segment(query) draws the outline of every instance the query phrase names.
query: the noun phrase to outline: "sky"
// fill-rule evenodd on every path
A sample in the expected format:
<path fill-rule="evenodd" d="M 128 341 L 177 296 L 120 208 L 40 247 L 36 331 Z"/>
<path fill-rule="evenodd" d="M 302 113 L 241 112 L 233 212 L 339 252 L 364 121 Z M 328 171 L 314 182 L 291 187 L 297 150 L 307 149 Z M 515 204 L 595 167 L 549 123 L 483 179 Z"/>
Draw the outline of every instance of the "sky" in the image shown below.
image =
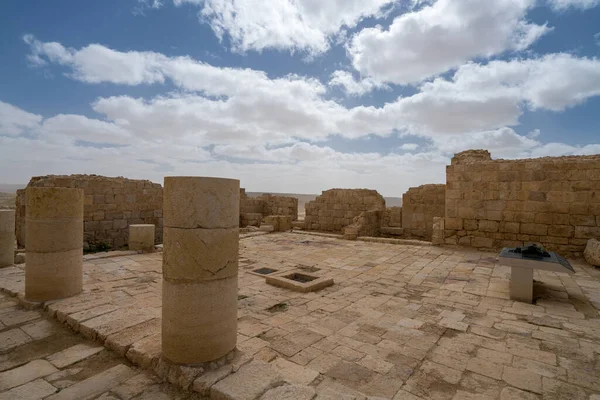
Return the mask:
<path fill-rule="evenodd" d="M 469 149 L 488 149 L 494 158 L 522 158 L 600 153 L 600 0 L 204 0 L 144 0 L 62 1 L 4 0 L 0 4 L 0 182 L 21 184 L 38 175 L 84 173 L 152 180 L 161 183 L 164 176 L 185 175 L 237 178 L 247 190 L 314 194 L 333 187 L 375 189 L 385 196 L 400 196 L 411 186 L 445 182 L 445 168 L 454 153 Z"/>

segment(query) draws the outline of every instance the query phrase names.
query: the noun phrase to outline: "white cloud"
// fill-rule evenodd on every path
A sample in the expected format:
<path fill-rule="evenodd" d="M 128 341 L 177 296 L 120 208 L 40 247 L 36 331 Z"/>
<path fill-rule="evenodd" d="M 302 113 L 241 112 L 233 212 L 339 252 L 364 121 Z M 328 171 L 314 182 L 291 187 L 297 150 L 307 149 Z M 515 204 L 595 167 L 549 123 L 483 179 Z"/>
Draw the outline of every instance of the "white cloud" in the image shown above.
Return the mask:
<path fill-rule="evenodd" d="M 426 78 L 442 73 L 476 57 L 488 57 L 514 50 L 524 50 L 550 29 L 544 25 L 536 25 L 525 20 L 526 12 L 535 5 L 535 0 L 501 0 L 489 1 L 482 4 L 481 0 L 438 0 L 433 4 L 398 16 L 386 30 L 380 26 L 361 30 L 352 39 L 347 49 L 355 68 L 363 76 L 372 78 L 380 82 L 388 82 L 400 84 L 417 83 Z"/>
<path fill-rule="evenodd" d="M 67 141 L 73 139 L 91 143 L 104 144 L 133 144 L 132 136 L 127 130 L 112 123 L 107 122 L 95 119 L 90 119 L 81 115 L 70 115 L 60 114 L 45 120 L 40 128 L 40 134 L 49 136 L 55 138 L 62 138 Z"/>
<path fill-rule="evenodd" d="M 335 133 L 351 139 L 373 134 L 385 137 L 395 132 L 428 137 L 486 131 L 517 125 L 525 105 L 533 109 L 547 109 L 558 111 L 578 104 L 600 93 L 600 62 L 596 59 L 578 58 L 568 54 L 553 54 L 535 59 L 491 62 L 483 65 L 471 63 L 460 67 L 450 80 L 440 78 L 424 83 L 415 95 L 399 98 L 380 107 L 362 106 L 347 108 L 335 101 L 327 98 L 327 88 L 316 79 L 291 75 L 272 79 L 265 72 L 248 69 L 220 68 L 186 57 L 170 57 L 154 52 L 121 52 L 98 45 L 91 45 L 79 50 L 65 48 L 58 43 L 42 43 L 29 36 L 28 41 L 32 49 L 32 58 L 69 67 L 69 76 L 89 83 L 108 82 L 124 84 L 159 84 L 169 80 L 185 92 L 156 97 L 150 100 L 121 96 L 97 99 L 92 108 L 117 126 L 138 136 L 142 135 L 159 139 L 166 136 L 192 137 L 197 145 L 224 144 L 231 142 L 285 144 L 300 139 L 316 141 Z M 367 90 L 370 80 L 354 81 L 350 74 L 336 71 L 333 83 L 344 84 L 352 92 Z"/>
<path fill-rule="evenodd" d="M 479 149 L 481 148 L 489 150 L 495 158 L 517 158 L 537 147 L 541 145 L 541 143 L 533 139 L 517 134 L 513 129 L 507 128 L 490 131 L 478 132 L 468 135 L 454 135 L 438 137 L 434 139 L 434 144 L 437 149 L 444 153 L 454 154 L 469 149 Z"/>
<path fill-rule="evenodd" d="M 600 95 L 600 60 L 593 58 L 578 58 L 569 54 L 559 53 L 546 55 L 536 59 L 504 61 L 492 61 L 486 65 L 472 64 L 467 64 L 459 68 L 454 76 L 451 90 L 456 91 L 474 93 L 496 93 L 500 90 L 514 90 L 517 95 L 534 109 L 547 109 L 555 111 L 560 111 L 581 103 L 591 97 Z M 439 82 L 441 86 L 443 81 L 434 81 L 433 87 Z"/>
<path fill-rule="evenodd" d="M 600 4 L 600 0 L 547 0 L 552 8 L 557 11 L 564 11 L 571 8 L 584 10 L 587 9 L 592 8 Z"/>
<path fill-rule="evenodd" d="M 27 112 L 10 104 L 0 101 L 0 135 L 17 136 L 27 131 L 38 127 L 42 119 L 43 118 L 39 115 Z"/>
<path fill-rule="evenodd" d="M 400 149 L 403 150 L 408 151 L 412 151 L 416 150 L 419 146 L 418 144 L 412 143 L 406 143 L 402 145 L 401 144 Z"/>
<path fill-rule="evenodd" d="M 348 94 L 354 96 L 361 96 L 377 88 L 385 88 L 388 87 L 369 78 L 365 78 L 360 80 L 356 80 L 351 73 L 347 71 L 337 70 L 330 75 L 329 86 L 340 86 Z"/>
<path fill-rule="evenodd" d="M 331 40 L 346 27 L 352 28 L 365 17 L 380 16 L 383 8 L 395 2 L 397 0 L 273 0 L 267 1 L 245 0 L 174 0 L 175 4 L 191 3 L 202 7 L 200 14 L 202 20 L 208 23 L 218 37 L 222 40 L 226 35 L 230 40 L 233 50 L 239 51 L 271 49 L 286 50 L 299 50 L 314 54 L 328 50 Z"/>
<path fill-rule="evenodd" d="M 600 144 L 592 144 L 581 146 L 573 146 L 562 143 L 548 143 L 532 150 L 529 154 L 530 157 L 562 156 L 565 155 L 587 155 L 600 154 Z"/>

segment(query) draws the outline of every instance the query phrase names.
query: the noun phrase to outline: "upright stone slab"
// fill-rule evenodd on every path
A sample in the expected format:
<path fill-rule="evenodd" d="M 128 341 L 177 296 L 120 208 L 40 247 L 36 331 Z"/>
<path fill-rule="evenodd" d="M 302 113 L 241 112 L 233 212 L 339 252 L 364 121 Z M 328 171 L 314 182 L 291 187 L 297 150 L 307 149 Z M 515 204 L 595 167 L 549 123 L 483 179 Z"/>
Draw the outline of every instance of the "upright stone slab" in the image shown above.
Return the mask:
<path fill-rule="evenodd" d="M 166 177 L 164 183 L 163 210 L 164 221 L 162 318 L 162 357 L 168 361 L 177 364 L 194 364 L 216 360 L 235 348 L 237 335 L 237 287 L 239 232 L 239 180 L 198 177 Z"/>
<path fill-rule="evenodd" d="M 72 188 L 61 188 L 29 187 L 26 191 L 26 242 L 27 258 L 25 276 L 25 296 L 28 301 L 45 301 L 73 296 L 82 291 L 83 235 L 83 215 L 84 193 L 82 189 Z"/>
<path fill-rule="evenodd" d="M 155 225 L 151 224 L 133 224 L 129 226 L 129 239 L 128 244 L 129 250 L 139 251 L 148 253 L 153 252 L 154 248 L 155 234 Z"/>
<path fill-rule="evenodd" d="M 15 210 L 0 210 L 0 268 L 13 265 L 14 261 L 15 233 Z"/>

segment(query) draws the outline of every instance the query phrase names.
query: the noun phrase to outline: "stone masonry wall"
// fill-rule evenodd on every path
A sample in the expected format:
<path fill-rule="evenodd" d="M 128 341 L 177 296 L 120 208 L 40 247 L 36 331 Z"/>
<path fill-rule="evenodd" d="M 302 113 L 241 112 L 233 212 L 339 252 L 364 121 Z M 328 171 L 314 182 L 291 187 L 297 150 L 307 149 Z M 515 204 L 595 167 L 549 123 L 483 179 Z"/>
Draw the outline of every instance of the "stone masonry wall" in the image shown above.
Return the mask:
<path fill-rule="evenodd" d="M 360 189 L 331 189 L 324 192 L 313 201 L 306 203 L 305 229 L 309 230 L 339 232 L 344 227 L 353 223 L 353 219 L 365 211 L 378 210 L 385 211 L 385 199 L 376 190 Z"/>
<path fill-rule="evenodd" d="M 298 220 L 298 199 L 293 197 L 283 196 L 277 196 L 269 194 L 264 194 L 258 197 L 249 197 L 246 193 L 244 188 L 240 188 L 240 226 L 245 227 L 249 225 L 259 226 L 262 218 L 270 215 L 291 216 L 293 221 Z"/>
<path fill-rule="evenodd" d="M 388 207 L 383 214 L 382 221 L 382 226 L 387 227 L 402 227 L 402 207 Z"/>
<path fill-rule="evenodd" d="M 433 228 L 433 217 L 444 217 L 445 211 L 445 185 L 441 184 L 428 184 L 417 187 L 410 188 L 407 192 L 403 194 L 402 207 L 402 225 L 404 229 L 404 233 L 409 237 L 415 237 L 431 241 Z"/>
<path fill-rule="evenodd" d="M 341 229 L 343 233 L 346 228 L 351 227 L 355 229 L 358 236 L 365 236 L 374 237 L 379 235 L 382 222 L 382 219 L 384 212 L 383 210 L 371 210 L 362 212 L 359 216 L 354 218 L 352 223 L 347 227 Z"/>
<path fill-rule="evenodd" d="M 16 191 L 16 200 L 15 221 L 16 225 L 15 232 L 18 248 L 25 248 L 25 225 L 26 209 L 25 190 L 21 189 Z"/>
<path fill-rule="evenodd" d="M 163 226 L 162 209 L 162 185 L 146 180 L 132 180 L 121 177 L 113 178 L 94 175 L 80 175 L 60 176 L 51 175 L 39 177 L 33 177 L 27 186 L 42 187 L 74 187 L 84 189 L 85 198 L 84 207 L 84 246 L 93 248 L 105 244 L 118 248 L 128 243 L 128 226 L 132 224 L 152 224 L 156 225 L 155 234 L 155 243 L 162 243 L 162 230 Z M 17 198 L 17 226 L 16 231 L 19 242 L 19 247 L 25 246 L 25 196 L 24 191 L 19 191 Z"/>
<path fill-rule="evenodd" d="M 445 232 L 445 243 L 472 246 L 477 248 L 498 250 L 503 247 L 521 246 L 526 242 L 536 242 L 562 255 L 579 256 L 583 250 L 588 239 L 600 237 L 600 156 L 577 156 L 516 160 L 491 160 L 489 152 L 482 150 L 472 150 L 455 155 L 447 169 Z"/>
<path fill-rule="evenodd" d="M 269 194 L 263 194 L 256 199 L 264 201 L 264 212 L 265 216 L 270 215 L 291 216 L 293 221 L 296 221 L 298 218 L 298 198 L 286 196 L 276 196 Z"/>

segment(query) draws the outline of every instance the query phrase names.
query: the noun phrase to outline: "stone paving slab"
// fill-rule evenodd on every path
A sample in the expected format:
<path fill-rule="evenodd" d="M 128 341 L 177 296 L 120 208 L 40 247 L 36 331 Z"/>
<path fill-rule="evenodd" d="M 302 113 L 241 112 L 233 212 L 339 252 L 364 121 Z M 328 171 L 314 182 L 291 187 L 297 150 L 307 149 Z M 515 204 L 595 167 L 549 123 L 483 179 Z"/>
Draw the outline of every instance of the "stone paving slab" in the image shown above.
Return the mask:
<path fill-rule="evenodd" d="M 234 362 L 231 371 L 210 372 L 200 376 L 190 388 L 202 393 L 239 374 L 252 359 L 266 363 L 283 377 L 285 384 L 314 388 L 319 397 L 424 399 L 519 398 L 578 399 L 600 394 L 600 272 L 576 260 L 570 260 L 576 271 L 575 275 L 541 271 L 534 272 L 534 305 L 509 300 L 510 268 L 498 265 L 496 254 L 431 246 L 393 245 L 287 233 L 278 233 L 245 238 L 240 241 L 238 327 L 238 348 L 243 351 Z M 84 291 L 81 295 L 46 305 L 46 311 L 78 330 L 82 326 L 97 341 L 123 354 L 133 363 L 149 369 L 156 369 L 160 354 L 161 252 L 88 260 L 84 264 Z M 298 293 L 267 285 L 264 278 L 249 272 L 263 267 L 286 271 L 307 271 L 318 276 L 334 278 L 334 286 L 313 293 Z M 0 286 L 14 295 L 23 289 L 23 268 L 11 267 L 0 270 Z M 33 340 L 19 328 L 10 334 L 20 340 Z M 7 325 L 0 335 L 16 328 Z"/>
<path fill-rule="evenodd" d="M 202 399 L 199 394 L 192 392 L 185 393 L 166 383 L 161 383 L 149 372 L 140 370 L 115 354 L 71 332 L 68 328 L 48 319 L 40 310 L 35 311 L 35 323 L 21 322 L 15 317 L 24 310 L 14 306 L 17 302 L 0 293 L 0 304 L 11 303 L 13 306 L 2 309 L 15 314 L 12 327 L 0 327 L 0 336 L 7 332 L 24 329 L 37 333 L 15 347 L 0 349 L 0 400 L 38 400 L 45 399 L 58 400 L 101 399 L 105 400 L 154 399 Z M 33 324 L 44 327 L 43 331 L 50 336 L 38 335 L 39 329 L 31 330 Z"/>

